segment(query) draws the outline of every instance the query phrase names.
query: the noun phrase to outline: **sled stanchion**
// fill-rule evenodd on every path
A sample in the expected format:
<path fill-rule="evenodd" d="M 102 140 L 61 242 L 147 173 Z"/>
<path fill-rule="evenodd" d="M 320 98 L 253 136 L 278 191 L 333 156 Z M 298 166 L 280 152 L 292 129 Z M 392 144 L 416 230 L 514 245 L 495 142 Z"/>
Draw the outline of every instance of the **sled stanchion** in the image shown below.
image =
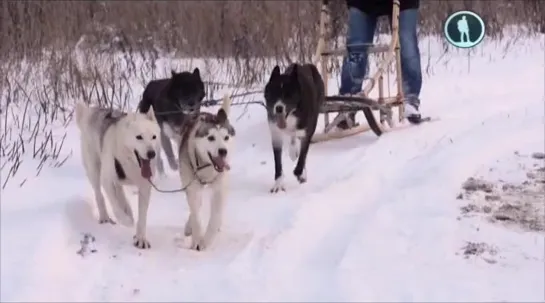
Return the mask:
<path fill-rule="evenodd" d="M 395 54 L 395 62 L 396 76 L 397 96 L 401 102 L 404 97 L 402 87 L 403 80 L 402 75 L 400 50 L 399 31 L 399 11 L 400 7 L 399 0 L 394 0 L 393 15 L 391 29 L 392 27 L 392 36 L 396 35 Z M 402 101 L 398 107 L 398 121 L 401 122 L 404 116 L 404 105 Z"/>
<path fill-rule="evenodd" d="M 327 58 L 321 55 L 327 43 L 326 34 L 326 28 L 329 23 L 329 19 L 328 0 L 322 1 L 320 17 L 319 38 L 315 54 L 312 61 L 317 66 L 319 61 L 320 65 L 321 73 L 324 78 L 324 89 L 326 96 L 328 92 L 328 82 L 329 76 L 327 66 Z M 329 114 L 324 112 L 324 128 L 329 125 Z"/>

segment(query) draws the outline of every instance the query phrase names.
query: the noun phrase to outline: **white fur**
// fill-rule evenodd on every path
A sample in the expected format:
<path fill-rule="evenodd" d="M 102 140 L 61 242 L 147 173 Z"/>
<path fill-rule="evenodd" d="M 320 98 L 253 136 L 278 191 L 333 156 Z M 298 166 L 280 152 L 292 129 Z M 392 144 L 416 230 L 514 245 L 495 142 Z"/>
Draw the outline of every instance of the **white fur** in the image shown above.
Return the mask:
<path fill-rule="evenodd" d="M 223 99 L 222 100 L 222 108 L 226 113 L 228 117 L 230 113 L 230 107 L 232 103 L 232 99 L 227 95 L 224 95 Z"/>
<path fill-rule="evenodd" d="M 286 119 L 286 129 L 280 129 L 276 123 L 270 122 L 269 127 L 272 141 L 276 144 L 278 143 L 282 143 L 285 137 L 290 137 L 290 157 L 294 162 L 298 157 L 300 146 L 300 140 L 306 136 L 306 130 L 297 130 L 296 127 L 297 121 L 297 117 L 290 114 Z"/>
<path fill-rule="evenodd" d="M 299 145 L 301 145 L 300 138 L 299 140 L 296 136 L 292 136 L 290 139 L 289 154 L 291 160 L 295 162 L 298 159 L 301 146 Z"/>
<path fill-rule="evenodd" d="M 199 156 L 204 159 L 209 159 L 209 154 L 213 157 L 217 157 L 219 149 L 225 149 L 229 150 L 230 145 L 231 137 L 228 133 L 228 130 L 224 128 L 218 128 L 214 129 L 209 129 L 207 136 L 200 138 L 195 138 L 195 147 Z M 207 138 L 215 138 L 211 141 Z"/>
<path fill-rule="evenodd" d="M 149 243 L 146 238 L 147 213 L 150 201 L 151 187 L 150 182 L 142 177 L 140 167 L 134 153 L 135 149 L 143 159 L 147 159 L 146 153 L 151 150 L 156 151 L 156 156 L 150 163 L 153 172 L 159 149 L 159 138 L 160 130 L 151 107 L 147 114 L 129 113 L 107 129 L 101 138 L 101 121 L 97 121 L 93 114 L 99 110 L 98 108 L 90 107 L 83 103 L 77 103 L 75 112 L 77 124 L 80 131 L 82 160 L 88 178 L 94 191 L 99 217 L 99 223 L 113 223 L 107 212 L 101 189 L 103 187 L 116 217 L 120 223 L 130 226 L 134 225 L 134 220 L 132 210 L 123 190 L 124 185 L 136 186 L 138 190 L 138 219 L 133 243 L 140 248 L 149 248 Z M 127 177 L 125 181 L 120 181 L 117 176 L 114 164 L 115 158 L 119 161 Z M 138 135 L 142 136 L 141 140 L 135 139 Z"/>
<path fill-rule="evenodd" d="M 297 117 L 291 114 L 289 114 L 286 119 L 286 123 L 287 127 L 286 128 L 285 133 L 291 136 L 295 136 L 296 138 L 300 139 L 306 136 L 306 130 L 302 129 L 303 130 L 297 130 L 296 127 L 298 121 Z"/>
<path fill-rule="evenodd" d="M 284 129 L 280 129 L 274 124 L 272 125 L 276 126 L 277 130 L 274 131 L 276 131 L 287 135 L 291 137 L 295 136 L 296 137 L 300 139 L 306 136 L 306 130 L 297 130 L 296 126 L 298 121 L 298 118 L 290 112 L 287 116 L 286 119 L 286 128 Z M 287 110 L 283 101 L 277 101 L 273 107 L 273 111 L 277 107 L 282 107 L 284 112 Z"/>
<path fill-rule="evenodd" d="M 229 152 L 233 138 L 228 135 L 228 131 L 223 128 L 210 129 L 207 136 L 196 138 L 196 131 L 199 127 L 200 122 L 197 123 L 189 133 L 187 141 L 180 150 L 179 164 L 180 170 L 180 176 L 183 187 L 187 187 L 185 191 L 190 212 L 188 219 L 185 225 L 184 234 L 192 238 L 191 245 L 191 249 L 199 250 L 203 250 L 210 246 L 222 225 L 223 218 L 224 206 L 227 197 L 228 189 L 228 170 L 219 173 L 212 166 L 196 171 L 193 169 L 198 169 L 196 165 L 197 157 L 200 165 L 211 163 L 208 153 L 214 157 L 218 155 L 218 149 L 223 148 L 227 149 L 227 161 L 229 164 Z M 210 213 L 210 217 L 204 235 L 199 220 L 199 216 L 202 203 L 203 193 L 207 187 L 212 191 Z M 229 114 L 230 99 L 225 97 L 222 107 Z M 208 136 L 212 136 L 216 139 L 213 141 L 208 140 Z"/>
<path fill-rule="evenodd" d="M 291 160 L 295 162 L 299 157 L 301 146 L 301 139 L 306 136 L 306 130 L 297 130 L 296 126 L 297 124 L 297 117 L 289 113 L 286 119 L 286 129 L 280 129 L 275 122 L 269 122 L 269 128 L 273 145 L 278 146 L 282 146 L 285 137 L 289 138 L 288 154 Z M 285 189 L 283 175 L 276 180 L 271 190 L 273 192 L 284 191 Z M 278 101 L 276 105 L 284 106 L 282 102 Z M 304 176 L 306 179 L 306 174 Z"/>
<path fill-rule="evenodd" d="M 284 177 L 282 174 L 280 177 L 275 180 L 275 184 L 273 186 L 271 190 L 271 192 L 275 193 L 281 191 L 285 191 Z"/>
<path fill-rule="evenodd" d="M 282 144 L 282 142 L 284 138 L 284 130 L 280 129 L 277 125 L 277 124 L 273 122 L 269 122 L 269 128 L 271 136 L 271 141 L 272 139 L 273 144 L 277 145 L 278 144 Z"/>

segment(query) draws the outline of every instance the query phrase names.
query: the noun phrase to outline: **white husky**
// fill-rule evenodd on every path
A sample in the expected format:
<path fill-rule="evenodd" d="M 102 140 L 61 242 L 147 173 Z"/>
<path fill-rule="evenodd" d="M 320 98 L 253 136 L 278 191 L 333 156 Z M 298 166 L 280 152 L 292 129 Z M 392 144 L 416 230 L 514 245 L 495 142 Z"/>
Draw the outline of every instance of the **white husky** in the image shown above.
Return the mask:
<path fill-rule="evenodd" d="M 84 103 L 78 103 L 75 111 L 76 121 L 80 131 L 82 159 L 87 176 L 93 188 L 97 205 L 100 223 L 114 223 L 109 216 L 101 190 L 103 186 L 118 222 L 131 227 L 135 223 L 132 210 L 123 190 L 123 185 L 132 185 L 138 187 L 138 219 L 133 244 L 140 249 L 150 248 L 150 244 L 146 238 L 147 213 L 150 200 L 151 188 L 150 179 L 156 165 L 156 158 L 159 148 L 159 141 L 160 129 L 151 107 L 146 114 L 136 113 L 125 113 L 115 110 L 96 107 L 90 107 Z"/>
<path fill-rule="evenodd" d="M 228 162 L 230 142 L 235 135 L 235 131 L 228 118 L 229 109 L 231 100 L 225 96 L 222 106 L 215 115 L 210 113 L 202 112 L 185 132 L 180 145 L 179 157 L 180 177 L 186 193 L 190 214 L 183 233 L 187 236 L 192 236 L 191 248 L 197 250 L 203 250 L 211 244 L 221 226 L 225 201 L 227 194 L 227 172 L 230 168 Z M 199 213 L 202 202 L 203 191 L 208 185 L 212 191 L 210 211 L 210 216 L 206 231 L 203 236 L 199 219 Z"/>

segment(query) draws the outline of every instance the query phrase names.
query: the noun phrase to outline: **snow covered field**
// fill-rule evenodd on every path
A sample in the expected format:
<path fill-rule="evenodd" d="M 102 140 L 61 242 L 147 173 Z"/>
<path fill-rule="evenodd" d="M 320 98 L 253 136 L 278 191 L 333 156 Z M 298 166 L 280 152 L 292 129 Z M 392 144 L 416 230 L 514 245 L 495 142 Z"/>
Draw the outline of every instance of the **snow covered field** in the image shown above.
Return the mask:
<path fill-rule="evenodd" d="M 313 145 L 308 158 L 308 182 L 300 186 L 291 174 L 293 165 L 286 154 L 287 192 L 274 195 L 268 192 L 273 183 L 273 164 L 265 112 L 260 106 L 254 106 L 238 120 L 244 108 L 232 108 L 232 116 L 237 132 L 236 147 L 231 165 L 231 186 L 223 227 L 214 245 L 204 252 L 188 251 L 189 241 L 182 236 L 188 212 L 184 194 L 153 193 L 148 222 L 148 237 L 153 248 L 145 251 L 132 247 L 133 228 L 97 224 L 95 217 L 93 196 L 80 162 L 77 128 L 71 123 L 64 152 L 74 154 L 61 168 L 44 170 L 36 179 L 34 168 L 27 168 L 29 178 L 22 189 L 13 181 L 1 194 L 1 301 L 187 301 L 387 301 L 391 302 L 454 301 L 543 301 L 545 292 L 544 230 L 528 230 L 507 224 L 496 224 L 480 216 L 463 216 L 463 209 L 469 202 L 458 197 L 465 179 L 476 175 L 518 182 L 526 175 L 525 167 L 539 169 L 545 165 L 544 160 L 518 156 L 544 151 L 544 70 L 543 35 L 539 39 L 523 41 L 503 57 L 492 42 L 468 60 L 464 50 L 450 55 L 448 65 L 436 64 L 432 76 L 425 76 L 422 96 L 424 113 L 441 117 L 439 121 L 386 134 L 379 138 L 370 133 Z M 157 183 L 162 189 L 179 188 L 177 173 L 170 172 L 169 177 Z M 87 251 L 79 253 L 84 238 L 88 240 Z M 337 79 L 332 79 L 330 93 L 336 92 Z M 483 253 L 478 250 L 486 245 L 495 249 Z"/>

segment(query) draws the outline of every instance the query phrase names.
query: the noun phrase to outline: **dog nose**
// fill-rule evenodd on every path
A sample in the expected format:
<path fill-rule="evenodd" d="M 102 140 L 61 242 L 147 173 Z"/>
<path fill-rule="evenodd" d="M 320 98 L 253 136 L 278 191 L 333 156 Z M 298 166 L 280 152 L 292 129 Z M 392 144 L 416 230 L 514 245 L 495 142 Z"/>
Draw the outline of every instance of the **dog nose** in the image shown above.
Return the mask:
<path fill-rule="evenodd" d="M 148 159 L 152 159 L 155 158 L 156 154 L 155 151 L 151 150 L 147 152 L 147 155 Z"/>
<path fill-rule="evenodd" d="M 284 106 L 276 106 L 275 109 L 275 113 L 279 114 L 283 113 L 284 108 L 282 107 Z"/>
<path fill-rule="evenodd" d="M 218 152 L 219 156 L 225 157 L 227 154 L 227 149 L 223 148 L 219 148 L 221 149 L 218 149 Z"/>

